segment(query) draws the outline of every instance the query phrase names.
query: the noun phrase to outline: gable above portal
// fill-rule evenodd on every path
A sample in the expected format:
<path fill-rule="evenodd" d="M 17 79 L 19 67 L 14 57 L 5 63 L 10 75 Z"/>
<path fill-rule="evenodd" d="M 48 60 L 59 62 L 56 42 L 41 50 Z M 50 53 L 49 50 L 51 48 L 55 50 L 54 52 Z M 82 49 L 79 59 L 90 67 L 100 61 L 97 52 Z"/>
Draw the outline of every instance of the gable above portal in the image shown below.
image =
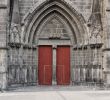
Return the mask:
<path fill-rule="evenodd" d="M 92 1 L 94 0 L 60 0 L 63 1 L 69 5 L 73 8 L 78 12 L 84 16 L 85 20 L 89 20 L 87 19 L 89 18 L 92 11 Z M 19 0 L 19 4 L 20 8 L 21 17 L 23 20 L 26 16 L 27 17 L 28 14 L 32 12 L 38 7 L 40 6 L 38 5 L 44 4 L 48 1 L 50 0 Z M 52 0 L 54 1 L 56 0 Z"/>

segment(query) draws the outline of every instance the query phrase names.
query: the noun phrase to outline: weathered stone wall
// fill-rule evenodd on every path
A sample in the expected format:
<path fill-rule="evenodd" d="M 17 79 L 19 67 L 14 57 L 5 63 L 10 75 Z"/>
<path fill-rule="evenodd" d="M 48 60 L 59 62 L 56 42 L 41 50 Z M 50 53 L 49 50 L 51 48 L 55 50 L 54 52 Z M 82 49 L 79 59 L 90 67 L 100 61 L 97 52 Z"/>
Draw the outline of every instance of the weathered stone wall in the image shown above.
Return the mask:
<path fill-rule="evenodd" d="M 103 33 L 104 39 L 104 46 L 105 44 L 104 49 L 105 49 L 104 52 L 104 66 L 103 64 L 105 75 L 104 73 L 106 81 L 106 82 L 109 86 L 110 82 L 110 0 L 105 0 L 105 5 L 104 3 L 105 11 L 105 16 L 103 25 L 104 27 L 104 35 Z"/>
<path fill-rule="evenodd" d="M 7 84 L 7 51 L 5 50 L 0 50 L 0 88 L 4 88 L 2 89 L 6 88 Z"/>
<path fill-rule="evenodd" d="M 69 2 L 70 5 L 74 8 L 80 13 L 84 16 L 85 20 L 88 20 L 89 16 L 90 17 L 92 10 L 92 6 L 93 0 L 64 0 L 68 2 Z"/>
<path fill-rule="evenodd" d="M 91 50 L 93 51 L 86 52 L 88 51 L 77 51 L 78 53 L 76 61 L 73 61 L 73 64 L 77 63 L 75 64 L 77 65 L 84 65 L 84 64 L 81 63 L 84 63 L 84 60 L 85 60 L 85 63 L 86 66 L 88 66 L 88 62 L 92 62 L 94 66 L 96 63 L 96 66 L 98 62 L 100 66 L 101 64 L 102 66 L 101 60 L 102 62 L 102 56 L 101 51 Z M 93 0 L 63 0 L 70 5 L 72 7 L 79 13 L 77 14 L 82 14 L 82 15 L 85 19 L 87 22 L 89 18 L 90 17 L 92 12 L 92 8 Z M 33 12 L 33 8 L 35 10 L 40 4 L 46 1 L 47 0 L 19 0 L 19 4 L 20 10 L 21 20 L 23 20 L 23 18 L 27 16 L 27 13 L 31 12 L 31 9 Z M 93 37 L 90 42 L 92 44 L 96 43 L 95 39 Z M 86 33 L 85 35 L 87 36 L 87 41 L 88 39 L 88 37 Z M 97 73 L 97 71 L 93 71 L 96 73 Z M 96 69 L 98 70 L 98 68 L 93 68 Z M 99 79 L 99 77 L 95 76 L 96 77 Z M 77 54 L 75 53 L 77 52 L 73 53 L 73 54 Z M 100 44 L 100 41 L 96 41 L 99 42 Z M 46 32 L 45 30 L 44 34 Z M 94 20 L 96 20 L 95 18 Z M 85 52 L 85 54 L 83 53 Z M 96 53 L 98 52 L 98 54 Z M 30 14 L 31 16 L 31 13 Z M 89 33 L 89 30 L 88 31 Z M 91 56 L 93 57 L 90 57 Z M 84 58 L 85 58 L 87 59 L 85 59 Z M 80 78 L 80 75 L 79 76 Z"/>
<path fill-rule="evenodd" d="M 106 24 L 107 28 L 106 26 L 107 31 L 107 35 L 108 43 L 107 42 L 108 45 L 106 46 L 110 48 L 110 0 L 106 0 L 106 6 L 105 4 L 106 8 L 105 7 L 106 11 L 106 18 L 107 16 L 106 20 Z"/>
<path fill-rule="evenodd" d="M 6 35 L 7 31 L 6 33 L 7 29 L 7 17 L 8 19 L 7 12 L 7 5 L 8 1 L 6 0 L 0 0 L 0 88 L 6 88 L 7 81 L 6 76 L 7 72 L 6 74 L 7 70 L 7 57 L 6 42 Z"/>
<path fill-rule="evenodd" d="M 20 10 L 21 20 L 25 15 L 26 17 L 26 13 L 27 13 L 33 8 L 31 7 L 35 7 L 33 6 L 39 1 L 37 0 L 19 0 L 19 6 Z M 42 0 L 40 1 L 44 1 L 46 0 Z"/>
<path fill-rule="evenodd" d="M 7 5 L 6 0 L 1 0 L 0 3 L 0 47 L 5 47 L 6 45 L 6 31 L 7 17 L 7 7 L 6 9 Z"/>
<path fill-rule="evenodd" d="M 7 69 L 7 50 L 5 49 L 6 45 L 6 42 L 8 39 L 6 35 L 7 31 L 7 22 L 9 17 L 8 15 L 7 4 L 9 0 L 0 0 L 0 88 L 5 88 L 7 83 L 6 75 Z M 32 68 L 32 72 L 36 72 L 36 68 L 35 70 L 37 63 L 36 59 L 38 59 L 33 56 L 36 55 L 36 50 L 33 52 L 32 53 L 30 48 L 30 50 L 26 49 L 23 54 L 23 71 L 24 75 L 21 75 L 21 77 L 19 77 L 19 76 L 21 72 L 18 70 L 20 70 L 20 65 L 17 65 L 18 67 L 17 71 L 19 71 L 19 73 L 16 79 L 16 77 L 14 75 L 16 70 L 16 63 L 13 65 L 12 63 L 13 68 L 12 70 L 14 73 L 12 73 L 10 81 L 12 81 L 14 80 L 18 82 L 22 82 L 21 81 L 20 79 L 24 79 L 25 82 L 32 82 L 31 78 L 32 74 L 29 75 L 28 73 L 28 69 L 30 71 Z M 80 14 L 84 17 L 87 22 L 89 18 L 90 17 L 92 12 L 92 8 L 93 0 L 63 0 L 67 3 L 72 7 Z M 23 19 L 27 14 L 28 13 L 33 9 L 37 8 L 40 4 L 46 1 L 47 0 L 19 0 L 19 2 L 20 16 L 22 21 Z M 106 0 L 106 5 L 107 13 L 106 11 L 107 17 L 107 27 L 108 43 L 108 47 L 110 47 L 110 42 L 109 44 L 110 36 L 110 17 L 110 0 Z M 110 64 L 110 55 L 109 51 L 108 51 L 104 53 L 104 67 L 109 68 Z M 9 57 L 13 57 L 12 62 L 16 61 L 16 55 L 18 56 L 16 48 L 15 49 L 16 53 L 12 50 L 11 54 L 14 54 Z M 102 63 L 102 56 L 100 53 L 99 55 L 98 59 L 99 58 L 100 63 Z M 79 53 L 78 51 L 79 56 L 77 55 L 75 56 L 82 57 L 83 59 L 83 53 L 81 52 Z M 91 55 L 95 55 L 96 51 L 89 51 L 92 52 L 94 53 Z M 108 74 L 107 79 L 108 81 L 110 78 Z M 28 81 L 26 78 L 28 76 L 30 77 Z M 96 62 L 92 60 L 94 59 L 88 59 L 93 61 L 94 64 Z M 82 51 L 85 52 L 85 56 L 87 52 L 86 51 Z M 91 54 L 88 51 L 88 53 L 87 55 Z M 79 57 L 78 60 L 79 61 L 81 62 Z M 82 62 L 81 65 L 83 65 L 84 62 Z M 36 75 L 34 81 L 36 81 Z M 91 57 L 86 57 L 87 59 Z M 22 76 L 26 76 L 24 77 L 22 77 Z M 93 38 L 92 40 L 94 41 Z M 33 68 L 30 67 L 32 66 Z M 104 69 L 107 70 L 109 69 Z M 100 52 L 102 51 L 98 52 L 101 53 Z M 18 58 L 20 58 L 19 56 Z M 76 62 L 78 63 L 80 62 Z M 73 64 L 75 64 L 74 62 Z M 17 78 L 18 80 L 16 80 Z M 108 83 L 110 83 L 109 81 Z M 10 59 L 11 61 L 11 58 Z"/>
<path fill-rule="evenodd" d="M 89 16 L 90 17 L 92 9 L 92 6 L 93 0 L 64 0 L 68 3 L 76 10 L 81 14 L 84 16 L 85 20 L 88 20 Z M 28 13 L 30 9 L 31 10 L 35 5 L 37 7 L 38 6 L 43 2 L 47 0 L 19 0 L 19 4 L 20 8 L 21 18 L 22 18 L 27 15 L 25 14 Z"/>

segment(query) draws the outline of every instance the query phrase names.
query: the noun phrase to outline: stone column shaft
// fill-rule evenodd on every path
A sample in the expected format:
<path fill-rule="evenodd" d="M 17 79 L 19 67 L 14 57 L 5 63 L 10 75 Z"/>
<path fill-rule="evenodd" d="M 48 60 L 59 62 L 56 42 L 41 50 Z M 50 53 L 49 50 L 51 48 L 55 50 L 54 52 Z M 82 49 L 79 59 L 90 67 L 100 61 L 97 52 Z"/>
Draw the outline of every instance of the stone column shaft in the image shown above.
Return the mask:
<path fill-rule="evenodd" d="M 56 84 L 56 52 L 57 46 L 53 46 L 53 84 Z"/>

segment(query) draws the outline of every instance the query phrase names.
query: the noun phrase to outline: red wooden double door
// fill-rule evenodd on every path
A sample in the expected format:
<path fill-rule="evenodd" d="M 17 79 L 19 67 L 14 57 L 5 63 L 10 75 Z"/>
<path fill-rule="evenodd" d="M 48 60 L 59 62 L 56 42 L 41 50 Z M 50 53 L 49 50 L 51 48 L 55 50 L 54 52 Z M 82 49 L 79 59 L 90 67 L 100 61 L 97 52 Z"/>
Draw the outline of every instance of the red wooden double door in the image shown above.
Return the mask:
<path fill-rule="evenodd" d="M 38 60 L 39 60 L 38 67 L 38 79 L 39 85 L 52 85 L 52 74 L 53 76 L 52 72 L 53 74 L 52 70 L 53 58 L 54 60 L 53 55 L 53 53 L 52 46 L 39 46 L 39 48 L 38 53 L 39 51 Z M 56 61 L 56 77 L 57 85 L 69 85 L 70 83 L 70 47 L 68 46 L 58 46 L 56 50 L 56 59 L 55 57 Z"/>

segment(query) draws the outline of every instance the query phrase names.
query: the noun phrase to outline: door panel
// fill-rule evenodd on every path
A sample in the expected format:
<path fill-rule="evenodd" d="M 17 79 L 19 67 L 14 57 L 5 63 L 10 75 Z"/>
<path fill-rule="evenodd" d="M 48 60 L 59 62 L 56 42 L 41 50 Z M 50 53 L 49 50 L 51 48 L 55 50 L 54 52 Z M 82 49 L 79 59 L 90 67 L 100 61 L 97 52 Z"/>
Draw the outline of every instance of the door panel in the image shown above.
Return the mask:
<path fill-rule="evenodd" d="M 68 46 L 58 46 L 57 51 L 57 59 L 56 74 L 57 84 L 60 85 L 69 85 L 70 83 L 70 47 Z"/>
<path fill-rule="evenodd" d="M 39 51 L 38 60 L 39 58 L 38 67 L 38 79 L 39 85 L 52 85 L 52 46 L 39 46 L 38 53 Z"/>

